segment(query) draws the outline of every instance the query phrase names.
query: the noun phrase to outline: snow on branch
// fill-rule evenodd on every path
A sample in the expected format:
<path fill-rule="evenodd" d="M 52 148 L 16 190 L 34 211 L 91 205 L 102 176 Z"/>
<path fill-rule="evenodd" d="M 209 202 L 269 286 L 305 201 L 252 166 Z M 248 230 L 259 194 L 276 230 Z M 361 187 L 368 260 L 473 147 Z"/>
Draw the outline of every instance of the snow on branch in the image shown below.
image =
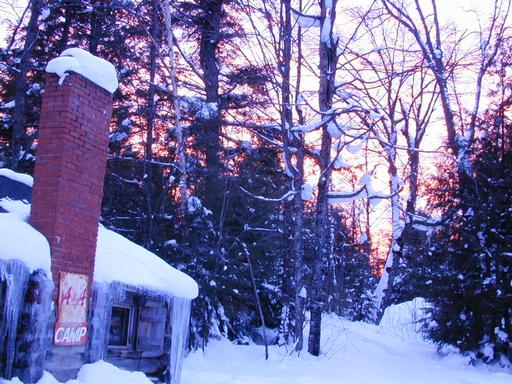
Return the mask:
<path fill-rule="evenodd" d="M 379 203 L 380 201 L 385 199 L 389 199 L 398 194 L 400 191 L 390 194 L 380 194 L 375 192 L 370 186 L 364 185 L 359 189 L 354 191 L 344 192 L 329 192 L 328 194 L 329 204 L 337 204 L 342 203 L 351 202 L 358 199 L 367 198 L 375 201 L 375 205 Z"/>
<path fill-rule="evenodd" d="M 278 228 L 270 228 L 256 227 L 252 227 L 248 224 L 244 224 L 244 231 L 261 232 L 266 232 L 283 233 L 282 229 Z"/>
<path fill-rule="evenodd" d="M 299 125 L 292 129 L 292 131 L 297 132 L 308 133 L 310 132 L 318 129 L 323 125 L 330 119 L 323 119 L 321 120 L 317 120 L 310 123 L 309 124 Z"/>
<path fill-rule="evenodd" d="M 281 128 L 282 127 L 278 124 L 259 124 L 248 122 L 243 121 L 227 120 L 223 120 L 223 124 L 226 125 L 237 127 L 242 127 L 252 129 L 276 130 Z"/>
<path fill-rule="evenodd" d="M 353 191 L 347 192 L 329 192 L 328 194 L 329 204 L 335 204 L 349 202 L 359 199 L 363 198 L 368 197 L 367 189 L 365 184 L 358 189 Z"/>
<path fill-rule="evenodd" d="M 138 186 L 141 187 L 143 183 L 140 181 L 134 178 L 132 179 L 128 179 L 124 178 L 119 175 L 115 173 L 110 173 L 110 176 L 124 183 L 129 184 L 133 184 Z"/>
<path fill-rule="evenodd" d="M 320 16 L 310 15 L 305 14 L 292 8 L 292 11 L 293 17 L 301 28 L 307 28 L 314 27 L 319 28 L 321 24 L 320 20 Z"/>
<path fill-rule="evenodd" d="M 335 115 L 336 109 L 332 108 L 327 111 L 315 111 L 324 116 L 321 120 L 316 120 L 310 123 L 296 126 L 291 129 L 292 132 L 297 132 L 308 133 L 318 129 L 325 124 L 327 124 L 333 120 Z"/>
<path fill-rule="evenodd" d="M 285 200 L 289 200 L 298 192 L 296 191 L 289 191 L 279 198 L 270 198 L 259 195 L 256 195 L 248 191 L 242 187 L 239 187 L 242 191 L 250 196 L 255 199 L 263 201 L 272 202 L 280 202 Z"/>
<path fill-rule="evenodd" d="M 140 162 L 148 164 L 153 164 L 158 166 L 167 167 L 171 167 L 179 171 L 180 171 L 180 169 L 176 163 L 172 162 L 166 162 L 154 160 L 149 160 L 142 158 L 134 158 L 118 156 L 114 156 L 110 155 L 108 159 L 117 159 L 125 161 Z"/>
<path fill-rule="evenodd" d="M 408 213 L 408 218 L 412 223 L 413 227 L 417 230 L 427 232 L 431 231 L 443 225 L 442 221 L 431 218 L 421 216 L 417 214 Z"/>
<path fill-rule="evenodd" d="M 372 200 L 374 205 L 378 204 L 381 200 L 388 199 L 396 195 L 401 192 L 401 189 L 393 193 L 389 194 L 381 194 L 375 191 L 371 183 L 371 177 L 374 171 L 370 171 L 362 176 L 359 182 L 360 188 L 356 190 L 352 191 L 342 192 L 333 192 L 335 191 L 328 192 L 328 199 L 330 204 L 336 204 L 350 202 L 360 199 L 365 198 Z"/>

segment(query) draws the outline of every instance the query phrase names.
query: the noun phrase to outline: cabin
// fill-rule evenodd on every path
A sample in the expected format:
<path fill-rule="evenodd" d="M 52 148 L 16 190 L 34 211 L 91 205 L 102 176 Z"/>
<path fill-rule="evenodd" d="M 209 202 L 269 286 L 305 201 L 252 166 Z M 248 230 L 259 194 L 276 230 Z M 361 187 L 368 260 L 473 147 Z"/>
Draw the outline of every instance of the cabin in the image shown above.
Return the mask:
<path fill-rule="evenodd" d="M 145 249 L 99 224 L 107 154 L 108 128 L 111 116 L 112 93 L 118 86 L 112 64 L 74 47 L 63 52 L 61 56 L 48 64 L 41 116 L 34 178 L 5 169 L 0 169 L 0 379 L 18 377 L 26 383 L 37 382 L 47 370 L 60 382 L 75 378 L 82 365 L 103 359 L 123 369 L 142 371 L 155 382 L 179 383 L 189 323 L 191 302 L 198 294 L 198 286 L 194 280 Z"/>

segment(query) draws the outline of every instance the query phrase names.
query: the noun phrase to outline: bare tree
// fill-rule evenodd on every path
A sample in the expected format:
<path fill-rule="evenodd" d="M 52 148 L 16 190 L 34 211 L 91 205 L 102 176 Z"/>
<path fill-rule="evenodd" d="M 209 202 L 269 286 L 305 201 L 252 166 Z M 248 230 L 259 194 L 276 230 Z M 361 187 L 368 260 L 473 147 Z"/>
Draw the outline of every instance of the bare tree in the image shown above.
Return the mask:
<path fill-rule="evenodd" d="M 386 14 L 377 9 L 365 17 L 358 15 L 362 20 L 363 40 L 350 49 L 350 55 L 356 57 L 345 70 L 352 74 L 352 86 L 361 96 L 362 101 L 372 113 L 359 114 L 360 122 L 371 131 L 371 136 L 382 149 L 383 158 L 387 165 L 389 184 L 389 196 L 391 215 L 391 241 L 384 271 L 376 290 L 375 317 L 378 322 L 385 308 L 390 304 L 391 293 L 403 250 L 411 236 L 412 222 L 409 218 L 415 213 L 417 196 L 420 146 L 434 109 L 434 105 L 437 98 L 436 83 L 429 74 L 424 58 L 417 51 L 404 32 L 403 26 L 398 28 L 386 22 Z M 403 191 L 409 192 L 408 197 L 403 199 Z"/>
<path fill-rule="evenodd" d="M 296 149 L 296 161 L 294 169 L 295 170 L 293 184 L 297 192 L 294 197 L 293 205 L 294 219 L 294 240 L 293 244 L 294 264 L 295 299 L 294 306 L 294 332 L 296 343 L 295 350 L 300 352 L 303 347 L 304 308 L 305 304 L 304 291 L 304 243 L 303 238 L 304 234 L 303 230 L 304 222 L 304 201 L 301 193 L 304 183 L 304 164 L 305 160 L 304 139 L 300 133 L 294 133 L 292 146 Z M 297 78 L 295 90 L 295 104 L 298 124 L 301 125 L 305 123 L 304 113 L 300 104 L 301 94 L 301 81 L 303 61 L 302 42 L 302 28 L 298 24 L 296 41 L 297 47 L 296 65 L 297 71 Z M 299 1 L 299 12 L 302 12 L 302 1 Z"/>
<path fill-rule="evenodd" d="M 283 259 L 284 266 L 282 287 L 284 306 L 281 317 L 281 334 L 287 342 L 294 341 L 295 345 L 294 350 L 298 352 L 303 349 L 303 333 L 305 302 L 304 291 L 304 242 L 303 238 L 304 214 L 304 203 L 301 192 L 304 182 L 304 173 L 305 151 L 303 133 L 293 128 L 305 123 L 301 91 L 301 81 L 303 65 L 302 40 L 302 29 L 292 16 L 296 10 L 292 9 L 290 0 L 273 2 L 263 2 L 260 8 L 251 8 L 248 12 L 250 22 L 254 31 L 259 50 L 257 56 L 267 67 L 272 91 L 269 95 L 271 103 L 267 118 L 275 128 L 279 127 L 279 136 L 277 137 L 270 131 L 264 139 L 273 138 L 268 142 L 272 145 L 277 145 L 282 149 L 284 166 L 289 182 L 286 186 L 289 198 L 284 200 L 282 204 L 285 218 L 284 232 L 285 244 Z M 259 17 L 264 16 L 266 21 L 265 29 L 259 29 L 260 25 L 252 14 L 255 10 Z M 253 127 L 259 136 L 265 131 L 265 126 Z M 298 9 L 302 10 L 302 0 L 298 4 Z M 271 18 L 270 14 L 278 14 L 279 17 Z M 293 85 L 293 76 L 296 80 Z"/>
<path fill-rule="evenodd" d="M 146 115 L 146 138 L 143 168 L 144 193 L 145 197 L 146 207 L 144 231 L 144 243 L 146 248 L 151 249 L 153 241 L 153 221 L 154 211 L 152 195 L 153 195 L 153 164 L 151 163 L 153 159 L 153 136 L 156 116 L 155 105 L 155 90 L 156 88 L 155 81 L 157 65 L 158 47 L 156 45 L 158 40 L 159 30 L 159 7 L 158 0 L 152 0 L 151 5 L 151 19 L 150 32 L 151 36 L 150 47 L 150 56 L 149 79 L 148 99 Z"/>
<path fill-rule="evenodd" d="M 456 50 L 448 46 L 447 39 L 443 38 L 444 28 L 440 22 L 436 0 L 432 0 L 430 8 L 418 0 L 413 0 L 415 13 L 408 12 L 405 1 L 382 0 L 385 11 L 402 27 L 412 35 L 416 47 L 409 47 L 409 51 L 418 50 L 422 59 L 415 68 L 411 68 L 407 78 L 413 79 L 409 84 L 408 95 L 393 93 L 391 87 L 387 93 L 394 96 L 394 104 L 387 107 L 392 127 L 398 120 L 401 125 L 400 130 L 392 129 L 391 135 L 386 135 L 386 141 L 378 139 L 386 152 L 387 161 L 390 165 L 391 194 L 398 194 L 392 198 L 392 238 L 384 272 L 376 291 L 376 321 L 380 320 L 385 308 L 390 304 L 391 294 L 400 261 L 413 233 L 413 220 L 416 210 L 419 170 L 419 147 L 437 100 L 441 101 L 444 120 L 446 126 L 448 147 L 457 160 L 459 183 L 471 189 L 472 169 L 470 158 L 471 148 L 475 136 L 476 120 L 479 110 L 483 80 L 499 49 L 504 31 L 504 22 L 508 15 L 511 2 L 495 1 L 490 24 L 486 31 L 481 30 L 479 35 L 480 47 L 476 63 L 471 63 L 476 69 L 474 105 L 469 115 L 469 121 L 465 118 L 454 76 L 464 64 L 456 55 Z M 403 216 L 399 213 L 400 205 L 396 180 L 396 161 L 397 135 L 399 131 L 403 133 L 408 160 L 408 195 Z M 464 34 L 456 35 L 453 45 L 463 42 Z M 390 68 L 385 71 L 394 76 L 395 71 Z M 456 113 L 456 104 L 460 109 Z"/>
<path fill-rule="evenodd" d="M 459 178 L 459 182 L 470 188 L 473 175 L 470 158 L 471 148 L 475 136 L 476 120 L 481 102 L 483 81 L 500 48 L 511 5 L 510 0 L 494 0 L 491 18 L 487 27 L 479 32 L 479 44 L 478 57 L 476 61 L 477 74 L 474 85 L 475 91 L 473 107 L 468 124 L 460 109 L 458 115 L 455 108 L 457 104 L 457 89 L 450 89 L 450 82 L 456 84 L 454 78 L 457 68 L 461 63 L 455 55 L 455 50 L 449 50 L 447 44 L 451 39 L 444 37 L 444 30 L 441 24 L 436 0 L 430 0 L 430 7 L 417 0 L 413 1 L 415 13 L 409 12 L 406 2 L 393 0 L 380 0 L 389 15 L 398 23 L 406 28 L 414 39 L 436 81 L 442 106 L 447 135 L 448 147 L 456 158 Z M 457 33 L 453 44 L 459 44 L 465 37 L 465 33 Z"/>

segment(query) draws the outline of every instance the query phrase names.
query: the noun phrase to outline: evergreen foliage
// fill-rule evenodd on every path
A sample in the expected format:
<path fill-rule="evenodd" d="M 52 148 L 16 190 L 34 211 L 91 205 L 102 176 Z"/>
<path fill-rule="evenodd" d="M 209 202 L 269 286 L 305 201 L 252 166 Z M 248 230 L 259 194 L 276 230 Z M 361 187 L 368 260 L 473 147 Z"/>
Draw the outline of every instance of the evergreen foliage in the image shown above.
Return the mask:
<path fill-rule="evenodd" d="M 501 113 L 487 114 L 488 119 L 481 122 L 482 134 L 477 143 L 473 160 L 475 176 L 473 185 L 460 186 L 443 178 L 438 180 L 437 187 L 433 192 L 436 199 L 434 207 L 443 211 L 443 225 L 435 231 L 427 258 L 430 267 L 425 292 L 427 300 L 433 303 L 428 331 L 431 338 L 441 344 L 451 344 L 464 351 L 469 351 L 485 361 L 505 361 L 512 358 L 512 259 L 512 198 L 510 192 L 512 185 L 512 123 Z"/>
<path fill-rule="evenodd" d="M 412 300 L 417 297 L 426 297 L 428 288 L 429 272 L 431 268 L 431 263 L 427 256 L 428 248 L 431 241 L 432 230 L 436 227 L 429 224 L 429 215 L 425 212 L 419 212 L 413 219 L 415 223 L 406 240 L 399 239 L 407 244 L 403 249 L 403 256 L 400 262 L 396 279 L 392 292 L 389 295 L 390 304 L 396 304 Z"/>
<path fill-rule="evenodd" d="M 377 281 L 371 271 L 370 256 L 364 249 L 364 244 L 359 243 L 357 230 L 353 226 L 357 223 L 352 223 L 352 229 L 347 220 L 342 219 L 348 216 L 342 209 L 331 208 L 333 234 L 332 243 L 333 250 L 326 275 L 328 280 L 325 288 L 327 297 L 326 310 L 336 313 L 355 321 L 370 321 L 373 308 L 373 291 Z"/>

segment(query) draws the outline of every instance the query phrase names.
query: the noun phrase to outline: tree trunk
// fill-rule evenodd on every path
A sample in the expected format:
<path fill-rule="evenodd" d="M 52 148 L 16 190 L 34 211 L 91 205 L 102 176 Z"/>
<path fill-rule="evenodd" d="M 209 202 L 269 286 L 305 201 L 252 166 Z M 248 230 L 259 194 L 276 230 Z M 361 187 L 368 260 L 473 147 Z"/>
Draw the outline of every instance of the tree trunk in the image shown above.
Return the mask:
<path fill-rule="evenodd" d="M 303 336 L 304 316 L 305 296 L 303 291 L 304 287 L 304 247 L 303 243 L 304 209 L 304 203 L 301 193 L 297 193 L 294 197 L 294 250 L 295 292 L 294 315 L 294 334 L 296 342 L 295 349 L 299 353 L 303 348 Z M 298 117 L 298 124 L 303 125 L 305 122 L 304 115 L 300 105 L 297 104 L 300 96 L 301 85 L 302 61 L 302 30 L 299 24 L 297 34 L 297 78 L 295 98 L 296 103 L 296 112 Z M 305 157 L 304 148 L 303 136 L 298 134 L 293 135 L 294 139 L 292 144 L 296 149 L 296 163 L 295 167 L 297 171 L 294 180 L 295 189 L 301 188 L 304 183 L 304 161 Z M 299 0 L 299 11 L 302 12 L 302 0 Z"/>
<path fill-rule="evenodd" d="M 280 26 L 281 48 L 278 52 L 278 67 L 281 77 L 281 103 L 280 107 L 281 121 L 281 134 L 284 145 L 284 158 L 286 163 L 286 167 L 289 171 L 291 176 L 289 190 L 296 190 L 295 180 L 298 173 L 292 160 L 292 153 L 290 150 L 292 135 L 290 129 L 293 125 L 293 118 L 291 104 L 291 95 L 290 78 L 292 47 L 291 38 L 292 31 L 291 22 L 291 9 L 290 0 L 283 0 L 281 3 L 280 14 Z M 295 230 L 295 221 L 294 200 L 291 202 L 285 201 L 284 205 L 285 217 L 285 228 L 284 235 L 286 243 L 284 253 L 283 296 L 283 300 L 288 310 L 284 315 L 282 327 L 285 332 L 284 337 L 288 342 L 291 335 L 291 309 L 295 300 L 295 290 L 298 286 L 294 280 L 295 276 L 295 268 L 294 259 L 297 255 L 293 254 L 296 249 L 295 245 L 297 241 Z"/>
<path fill-rule="evenodd" d="M 311 311 L 310 331 L 308 343 L 308 352 L 316 356 L 320 355 L 321 321 L 323 304 L 323 275 L 324 265 L 329 249 L 328 239 L 330 222 L 328 218 L 328 194 L 331 177 L 331 158 L 330 153 L 332 140 L 325 123 L 322 127 L 322 138 L 319 163 L 319 177 L 317 188 L 318 193 L 315 216 L 316 236 L 315 260 L 313 266 L 313 284 L 310 291 Z M 333 38 L 332 30 L 335 18 L 336 1 L 321 0 L 321 27 L 320 50 L 320 60 L 319 64 L 320 74 L 319 99 L 319 110 L 324 113 L 331 110 L 335 88 L 334 84 L 335 78 L 337 59 L 336 49 L 338 41 Z M 332 2 L 332 9 L 326 6 Z"/>
<path fill-rule="evenodd" d="M 249 269 L 251 281 L 252 286 L 259 317 L 261 323 L 265 349 L 265 360 L 268 360 L 269 355 L 268 350 L 268 344 L 266 332 L 266 326 L 263 313 L 261 302 L 260 300 L 256 283 L 252 266 L 252 263 L 248 252 L 245 252 Z"/>
<path fill-rule="evenodd" d="M 221 145 L 220 136 L 222 124 L 221 117 L 221 107 L 219 91 L 219 80 L 220 68 L 218 64 L 217 49 L 220 42 L 222 11 L 223 1 L 215 0 L 202 0 L 200 4 L 203 14 L 200 23 L 200 46 L 199 53 L 200 63 L 203 75 L 208 113 L 199 120 L 200 130 L 198 137 L 198 143 L 200 150 L 205 152 L 206 166 L 203 190 L 203 196 L 205 205 L 212 210 L 215 219 L 219 219 L 220 209 L 218 202 L 222 200 L 223 184 L 218 181 L 221 176 Z"/>
<path fill-rule="evenodd" d="M 390 187 L 391 195 L 391 207 L 392 213 L 391 217 L 392 227 L 391 243 L 383 274 L 376 289 L 377 309 L 375 323 L 379 323 L 385 309 L 391 302 L 391 295 L 400 260 L 399 245 L 399 239 L 402 234 L 402 228 L 400 214 L 400 200 L 398 194 L 400 187 L 398 179 L 397 170 L 395 163 L 396 159 L 396 151 L 394 147 L 395 143 L 388 149 L 394 154 L 388 158 L 389 166 Z"/>
<path fill-rule="evenodd" d="M 89 47 L 89 52 L 93 54 L 93 55 L 97 55 L 101 32 L 102 32 L 101 17 L 101 13 L 105 11 L 104 7 L 102 6 L 101 1 L 98 2 L 94 0 L 91 4 L 93 8 L 91 14 L 90 24 Z"/>
<path fill-rule="evenodd" d="M 165 22 L 167 42 L 169 52 L 170 70 L 170 74 L 172 86 L 173 102 L 173 107 L 175 114 L 175 131 L 177 146 L 178 167 L 180 172 L 179 181 L 180 201 L 179 214 L 182 220 L 187 212 L 188 200 L 187 177 L 187 173 L 185 147 L 185 141 L 183 136 L 183 132 L 181 118 L 180 102 L 179 98 L 174 53 L 174 43 L 172 31 L 172 21 L 169 0 L 159 0 L 164 16 Z"/>
<path fill-rule="evenodd" d="M 152 15 L 150 32 L 151 36 L 150 49 L 150 71 L 148 97 L 148 102 L 146 114 L 147 126 L 143 172 L 143 177 L 146 208 L 143 232 L 144 232 L 144 244 L 147 249 L 152 249 L 153 239 L 153 218 L 154 214 L 153 201 L 153 168 L 151 162 L 153 158 L 153 135 L 156 112 L 155 109 L 155 89 L 156 61 L 158 53 L 156 43 L 159 39 L 158 0 L 152 0 L 151 5 L 151 15 Z"/>
<path fill-rule="evenodd" d="M 31 16 L 27 26 L 27 33 L 23 50 L 20 60 L 19 71 L 17 74 L 15 84 L 15 103 L 13 119 L 13 131 L 11 149 L 10 167 L 14 170 L 19 170 L 23 156 L 28 144 L 25 130 L 26 122 L 26 104 L 27 82 L 27 77 L 30 67 L 30 62 L 34 45 L 38 35 L 38 19 L 41 13 L 42 7 L 42 0 L 31 0 Z"/>
<path fill-rule="evenodd" d="M 283 231 L 283 270 L 281 286 L 281 298 L 283 305 L 283 309 L 281 315 L 280 336 L 287 344 L 290 343 L 293 337 L 293 329 L 294 331 L 292 314 L 295 292 L 294 271 L 294 246 L 295 241 L 294 236 L 294 228 L 293 207 L 292 203 L 285 201 L 283 205 L 284 226 Z"/>
<path fill-rule="evenodd" d="M 300 192 L 295 195 L 293 211 L 294 215 L 294 237 L 293 242 L 294 264 L 295 297 L 294 308 L 294 325 L 295 349 L 299 353 L 303 347 L 303 333 L 305 296 L 303 292 L 304 286 L 304 269 L 303 228 L 304 218 L 303 220 L 304 203 Z M 302 147 L 298 147 L 297 158 L 296 168 L 300 171 L 295 180 L 298 185 L 302 185 L 304 172 L 304 152 Z"/>

